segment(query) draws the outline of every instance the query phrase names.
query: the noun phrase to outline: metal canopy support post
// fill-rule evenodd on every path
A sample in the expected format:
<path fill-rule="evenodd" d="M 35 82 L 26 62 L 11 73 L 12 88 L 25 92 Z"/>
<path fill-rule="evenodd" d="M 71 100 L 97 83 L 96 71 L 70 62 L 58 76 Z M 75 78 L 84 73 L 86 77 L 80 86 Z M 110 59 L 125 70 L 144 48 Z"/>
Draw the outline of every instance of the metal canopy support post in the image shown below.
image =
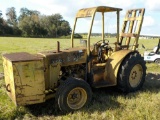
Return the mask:
<path fill-rule="evenodd" d="M 92 17 L 91 24 L 90 23 L 90 28 L 87 39 L 87 54 L 89 57 L 90 53 L 90 38 L 93 24 L 95 15 L 95 12 Z"/>
<path fill-rule="evenodd" d="M 119 20 L 120 13 L 121 12 L 117 10 L 117 43 L 119 43 L 119 26 L 120 18 Z"/>
<path fill-rule="evenodd" d="M 102 12 L 102 39 L 104 43 L 104 12 Z"/>
<path fill-rule="evenodd" d="M 77 18 L 76 16 L 75 20 L 72 32 L 71 39 L 71 46 L 73 49 L 74 45 L 74 40 L 73 42 L 75 28 L 76 26 Z"/>
<path fill-rule="evenodd" d="M 87 65 L 87 73 L 90 73 L 91 69 L 90 71 L 91 67 L 91 62 L 89 62 L 90 56 L 90 38 L 93 24 L 95 15 L 95 11 L 94 14 L 92 16 L 91 25 L 90 23 L 90 28 L 87 39 L 87 62 L 85 63 L 89 63 Z"/>

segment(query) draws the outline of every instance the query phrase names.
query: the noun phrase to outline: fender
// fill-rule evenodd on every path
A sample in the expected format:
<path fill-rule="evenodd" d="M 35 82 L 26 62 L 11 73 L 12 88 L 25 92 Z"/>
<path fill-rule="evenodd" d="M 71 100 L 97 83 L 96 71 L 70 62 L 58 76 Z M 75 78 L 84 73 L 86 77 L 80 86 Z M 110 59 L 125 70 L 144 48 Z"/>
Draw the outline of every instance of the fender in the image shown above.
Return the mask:
<path fill-rule="evenodd" d="M 107 62 L 105 67 L 104 80 L 108 81 L 110 83 L 110 87 L 111 86 L 117 85 L 117 77 L 119 69 L 120 66 L 124 58 L 131 53 L 135 51 L 129 50 L 119 50 L 121 51 L 114 52 L 110 57 Z"/>

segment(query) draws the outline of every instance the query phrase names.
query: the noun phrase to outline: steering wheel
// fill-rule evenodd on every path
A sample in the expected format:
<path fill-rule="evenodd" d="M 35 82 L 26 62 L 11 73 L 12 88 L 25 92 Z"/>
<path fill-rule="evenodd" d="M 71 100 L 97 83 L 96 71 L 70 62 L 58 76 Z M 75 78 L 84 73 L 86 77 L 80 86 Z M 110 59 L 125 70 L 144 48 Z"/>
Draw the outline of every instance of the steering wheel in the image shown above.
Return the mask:
<path fill-rule="evenodd" d="M 100 40 L 95 43 L 96 44 L 97 44 L 102 41 L 103 41 L 103 40 Z M 109 40 L 105 40 L 104 39 L 104 42 L 107 41 L 108 44 L 109 42 Z"/>
<path fill-rule="evenodd" d="M 100 46 L 98 48 L 98 62 L 101 63 L 104 61 L 103 58 L 103 53 L 102 52 L 104 47 L 105 49 L 105 46 L 108 46 L 109 40 L 106 40 L 102 41 L 104 40 L 99 40 L 98 42 L 97 41 L 95 45 L 99 45 L 97 44 L 101 42 L 102 42 Z M 107 41 L 107 42 L 106 43 L 106 41 Z"/>

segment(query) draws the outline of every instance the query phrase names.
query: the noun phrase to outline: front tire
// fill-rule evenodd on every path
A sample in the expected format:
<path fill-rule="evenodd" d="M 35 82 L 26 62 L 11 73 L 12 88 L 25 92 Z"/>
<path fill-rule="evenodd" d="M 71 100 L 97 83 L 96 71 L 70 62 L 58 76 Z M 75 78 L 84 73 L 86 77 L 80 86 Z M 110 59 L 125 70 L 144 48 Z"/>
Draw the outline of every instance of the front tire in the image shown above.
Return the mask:
<path fill-rule="evenodd" d="M 65 81 L 64 82 L 64 83 L 59 86 L 56 93 L 56 97 L 55 99 L 56 103 L 61 111 L 65 113 L 80 109 L 81 108 L 86 105 L 90 102 L 92 97 L 92 93 L 91 89 L 89 85 L 86 81 L 82 80 L 79 80 L 74 78 L 70 78 Z"/>
<path fill-rule="evenodd" d="M 145 80 L 146 72 L 146 67 L 145 63 L 146 64 L 143 58 L 138 52 L 133 52 L 126 56 L 126 57 L 123 61 L 120 67 L 119 71 L 118 78 L 117 82 L 118 88 L 124 92 L 133 92 L 138 90 L 142 87 Z"/>

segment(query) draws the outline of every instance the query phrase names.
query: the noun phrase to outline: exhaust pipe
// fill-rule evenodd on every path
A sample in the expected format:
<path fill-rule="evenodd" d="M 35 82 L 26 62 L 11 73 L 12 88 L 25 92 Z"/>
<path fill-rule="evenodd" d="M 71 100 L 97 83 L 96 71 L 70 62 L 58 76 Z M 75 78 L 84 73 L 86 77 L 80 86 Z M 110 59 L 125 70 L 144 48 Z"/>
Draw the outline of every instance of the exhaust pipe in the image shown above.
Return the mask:
<path fill-rule="evenodd" d="M 61 42 L 57 41 L 57 53 L 60 52 L 60 43 Z"/>

